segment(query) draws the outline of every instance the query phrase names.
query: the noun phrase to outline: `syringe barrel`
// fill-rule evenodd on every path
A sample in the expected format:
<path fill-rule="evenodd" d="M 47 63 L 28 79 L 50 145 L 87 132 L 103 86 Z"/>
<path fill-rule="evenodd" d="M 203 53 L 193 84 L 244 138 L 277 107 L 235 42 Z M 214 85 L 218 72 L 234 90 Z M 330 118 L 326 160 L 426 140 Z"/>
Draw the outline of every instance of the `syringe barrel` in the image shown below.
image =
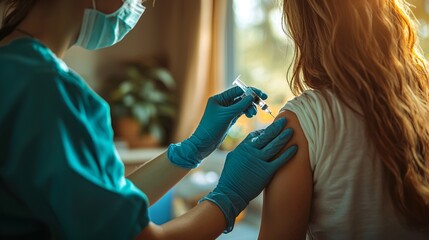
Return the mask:
<path fill-rule="evenodd" d="M 243 90 L 245 96 L 251 95 L 252 96 L 255 98 L 255 102 L 259 102 L 257 101 L 261 100 L 259 97 L 253 90 L 240 80 L 240 76 L 239 76 L 233 81 L 233 85 L 235 85 L 239 87 Z"/>
<path fill-rule="evenodd" d="M 240 80 L 240 76 L 239 76 L 233 81 L 233 85 L 235 85 L 239 87 L 243 90 L 245 96 L 246 96 L 250 95 L 254 97 L 254 104 L 260 107 L 263 111 L 268 111 L 269 113 L 268 106 L 253 90 L 253 89 L 249 87 L 244 83 Z"/>
<path fill-rule="evenodd" d="M 256 96 L 254 102 L 256 104 L 263 110 L 265 111 L 268 107 L 268 105 L 258 96 Z"/>

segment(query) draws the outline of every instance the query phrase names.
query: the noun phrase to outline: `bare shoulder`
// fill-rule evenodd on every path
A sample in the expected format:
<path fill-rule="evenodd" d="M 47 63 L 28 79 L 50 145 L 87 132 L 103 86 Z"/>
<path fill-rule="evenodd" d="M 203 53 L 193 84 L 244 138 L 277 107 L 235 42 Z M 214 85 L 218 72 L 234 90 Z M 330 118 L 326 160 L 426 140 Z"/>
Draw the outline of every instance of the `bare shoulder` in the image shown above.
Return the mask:
<path fill-rule="evenodd" d="M 287 118 L 287 123 L 286 128 L 293 128 L 294 134 L 289 143 L 285 146 L 284 151 L 291 145 L 297 145 L 298 149 L 297 154 L 284 166 L 276 173 L 264 193 L 264 202 L 261 229 L 259 239 L 305 239 L 306 231 L 310 213 L 312 192 L 312 171 L 310 165 L 307 139 L 296 115 L 292 112 L 287 110 L 280 113 L 277 118 Z"/>

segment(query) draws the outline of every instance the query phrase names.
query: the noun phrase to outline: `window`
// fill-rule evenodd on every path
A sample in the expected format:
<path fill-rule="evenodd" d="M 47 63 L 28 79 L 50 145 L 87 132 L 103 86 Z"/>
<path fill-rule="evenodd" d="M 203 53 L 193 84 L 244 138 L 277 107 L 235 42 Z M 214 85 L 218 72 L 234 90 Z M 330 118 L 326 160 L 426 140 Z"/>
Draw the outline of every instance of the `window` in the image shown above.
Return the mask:
<path fill-rule="evenodd" d="M 265 101 L 275 116 L 287 100 L 293 97 L 290 91 L 286 77 L 288 66 L 290 65 L 293 54 L 293 43 L 287 39 L 282 27 L 282 13 L 278 1 L 268 0 L 234 0 L 230 2 L 228 18 L 227 49 L 228 62 L 227 65 L 227 86 L 231 86 L 233 80 L 240 74 L 242 79 L 247 85 L 256 87 L 266 92 L 270 97 Z M 273 121 L 273 116 L 258 109 L 258 114 L 251 119 L 243 117 L 232 128 L 223 146 L 224 149 L 233 149 L 247 134 L 255 129 L 260 129 L 265 127 Z"/>
<path fill-rule="evenodd" d="M 409 2 L 412 6 L 412 10 L 419 23 L 418 33 L 420 38 L 420 45 L 424 51 L 426 59 L 428 59 L 429 57 L 429 0 L 410 0 Z"/>
<path fill-rule="evenodd" d="M 235 0 L 229 1 L 227 34 L 227 87 L 231 86 L 233 80 L 240 74 L 242 79 L 247 85 L 256 87 L 266 92 L 270 96 L 266 101 L 275 116 L 288 99 L 293 97 L 287 82 L 287 70 L 291 63 L 294 49 L 293 44 L 287 37 L 283 30 L 282 23 L 282 11 L 280 5 L 282 1 L 272 0 Z M 251 119 L 243 117 L 233 126 L 227 138 L 222 146 L 223 149 L 229 150 L 235 147 L 247 134 L 255 129 L 260 129 L 265 127 L 272 122 L 273 118 L 268 114 L 263 112 L 258 109 L 258 115 Z M 419 21 L 419 33 L 422 49 L 429 49 L 429 0 L 410 0 L 414 14 Z M 429 51 L 425 51 L 427 58 Z"/>

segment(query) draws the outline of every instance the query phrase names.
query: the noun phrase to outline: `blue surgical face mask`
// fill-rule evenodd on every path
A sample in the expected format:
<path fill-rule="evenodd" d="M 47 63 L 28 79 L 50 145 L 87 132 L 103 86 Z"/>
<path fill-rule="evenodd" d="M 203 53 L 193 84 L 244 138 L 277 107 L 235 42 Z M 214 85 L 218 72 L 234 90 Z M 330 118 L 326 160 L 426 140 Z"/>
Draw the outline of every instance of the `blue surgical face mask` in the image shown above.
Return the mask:
<path fill-rule="evenodd" d="M 140 0 L 123 0 L 123 5 L 115 12 L 111 14 L 106 14 L 96 10 L 95 0 L 93 0 L 93 9 L 85 9 L 83 22 L 78 39 L 75 45 L 80 46 L 89 50 L 94 50 L 112 46 L 122 40 L 135 26 L 143 13 L 145 9 Z"/>

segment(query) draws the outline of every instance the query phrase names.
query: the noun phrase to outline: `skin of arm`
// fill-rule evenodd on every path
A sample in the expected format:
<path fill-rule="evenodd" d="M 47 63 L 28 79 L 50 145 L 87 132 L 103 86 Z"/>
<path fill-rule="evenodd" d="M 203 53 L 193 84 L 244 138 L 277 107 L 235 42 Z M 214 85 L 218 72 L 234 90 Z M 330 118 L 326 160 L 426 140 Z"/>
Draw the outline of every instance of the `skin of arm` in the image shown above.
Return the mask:
<path fill-rule="evenodd" d="M 162 225 L 157 225 L 151 222 L 148 226 L 143 229 L 137 239 L 151 240 L 172 239 L 199 239 L 203 240 L 210 239 L 214 239 L 222 233 L 226 226 L 226 221 L 224 215 L 218 206 L 209 201 L 203 201 L 185 214 Z M 135 185 L 147 195 L 151 204 L 155 203 L 161 197 L 186 175 L 191 170 L 176 166 L 168 160 L 166 152 L 143 165 L 128 175 L 127 178 L 132 181 Z"/>
<path fill-rule="evenodd" d="M 264 240 L 267 239 L 306 239 L 306 232 L 310 214 L 313 186 L 312 170 L 311 170 L 308 147 L 308 143 L 298 119 L 294 113 L 290 111 L 282 111 L 276 118 L 285 117 L 287 120 L 287 128 L 292 128 L 294 131 L 294 135 L 283 151 L 288 147 L 294 144 L 298 146 L 297 154 L 292 158 L 290 162 L 278 170 L 267 187 L 264 192 L 264 200 L 261 227 L 258 239 Z"/>
<path fill-rule="evenodd" d="M 137 238 L 140 240 L 164 240 L 177 239 L 200 240 L 214 239 L 222 233 L 226 226 L 226 222 L 225 217 L 219 207 L 210 201 L 204 201 L 199 204 L 183 215 L 159 226 L 151 223 L 146 227 L 143 230 Z"/>
<path fill-rule="evenodd" d="M 152 160 L 144 164 L 137 169 L 130 173 L 127 177 L 136 186 L 147 195 L 148 198 L 151 205 L 157 201 L 169 190 L 188 173 L 192 169 L 186 169 L 175 165 L 171 163 L 167 157 L 166 151 L 160 155 Z"/>

